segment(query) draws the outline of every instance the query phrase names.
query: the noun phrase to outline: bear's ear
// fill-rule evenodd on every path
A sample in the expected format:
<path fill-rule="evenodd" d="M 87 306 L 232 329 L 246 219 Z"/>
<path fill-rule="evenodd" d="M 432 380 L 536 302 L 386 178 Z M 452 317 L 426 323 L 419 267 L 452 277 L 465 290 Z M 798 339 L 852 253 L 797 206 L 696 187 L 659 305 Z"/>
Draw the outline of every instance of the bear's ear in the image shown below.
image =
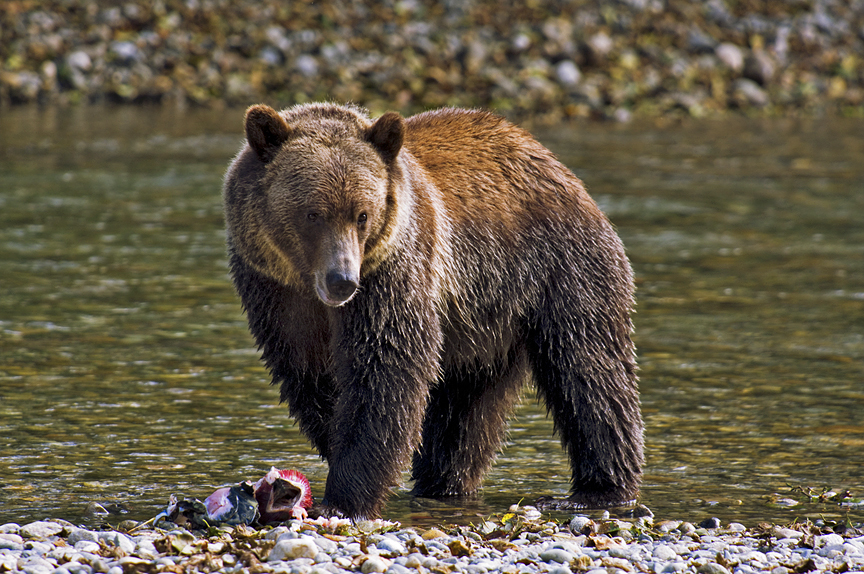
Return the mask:
<path fill-rule="evenodd" d="M 247 141 L 264 163 L 270 162 L 290 135 L 290 128 L 282 117 L 272 108 L 266 105 L 256 105 L 247 109 L 245 117 L 245 128 Z"/>
<path fill-rule="evenodd" d="M 366 133 L 367 140 L 377 149 L 385 163 L 390 164 L 396 157 L 403 144 L 405 128 L 402 116 L 396 112 L 387 112 L 375 121 L 368 129 Z"/>

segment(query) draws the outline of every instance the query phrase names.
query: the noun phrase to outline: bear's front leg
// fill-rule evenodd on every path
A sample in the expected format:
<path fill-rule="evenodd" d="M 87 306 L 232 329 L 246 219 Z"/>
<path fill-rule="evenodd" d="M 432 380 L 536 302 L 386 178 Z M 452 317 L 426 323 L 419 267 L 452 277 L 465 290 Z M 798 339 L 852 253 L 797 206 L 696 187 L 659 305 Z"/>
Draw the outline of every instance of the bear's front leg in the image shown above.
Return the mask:
<path fill-rule="evenodd" d="M 438 377 L 442 334 L 432 303 L 422 300 L 422 290 L 407 288 L 392 292 L 400 281 L 390 276 L 386 288 L 379 289 L 375 281 L 368 280 L 360 294 L 345 306 L 333 309 L 333 364 L 335 384 L 339 392 L 330 425 L 329 473 L 326 484 L 322 514 L 341 515 L 354 519 L 378 517 L 392 487 L 398 484 L 402 472 L 419 444 L 423 419 L 431 387 Z"/>

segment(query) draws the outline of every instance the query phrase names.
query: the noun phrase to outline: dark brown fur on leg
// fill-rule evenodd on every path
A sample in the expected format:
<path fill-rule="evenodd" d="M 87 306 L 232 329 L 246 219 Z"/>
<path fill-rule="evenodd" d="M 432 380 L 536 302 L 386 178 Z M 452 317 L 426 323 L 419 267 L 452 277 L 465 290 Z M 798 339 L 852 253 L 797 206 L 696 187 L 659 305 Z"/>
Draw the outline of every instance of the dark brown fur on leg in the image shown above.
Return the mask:
<path fill-rule="evenodd" d="M 401 472 L 419 443 L 422 421 L 430 387 L 437 377 L 441 335 L 433 307 L 421 297 L 418 284 L 424 281 L 424 270 L 413 268 L 414 262 L 395 258 L 383 266 L 381 272 L 367 278 L 363 292 L 358 295 L 358 304 L 333 309 L 331 318 L 334 324 L 334 374 L 337 379 L 354 381 L 353 385 L 343 387 L 336 402 L 330 427 L 331 453 L 323 504 L 353 518 L 378 517 L 392 487 L 398 484 Z M 393 290 L 402 293 L 400 312 L 395 314 L 389 307 L 389 298 L 382 295 Z M 399 333 L 398 345 L 381 345 L 380 342 L 392 337 L 392 333 Z M 382 380 L 392 384 L 381 385 Z"/>
<path fill-rule="evenodd" d="M 296 418 L 300 428 L 324 459 L 329 457 L 329 434 L 335 393 L 331 376 L 323 369 L 315 358 L 316 353 L 325 353 L 330 340 L 325 330 L 326 318 L 311 301 L 280 285 L 275 281 L 251 269 L 230 249 L 230 263 L 235 285 L 242 298 L 251 330 L 273 377 L 272 384 L 280 386 L 280 401 L 288 404 L 292 416 Z M 298 339 L 302 333 L 302 344 Z"/>
<path fill-rule="evenodd" d="M 562 277 L 548 286 L 543 302 L 536 315 L 529 337 L 529 354 L 539 395 L 545 402 L 571 463 L 571 495 L 564 501 L 541 499 L 539 506 L 546 508 L 572 509 L 629 505 L 635 503 L 642 477 L 643 450 L 642 423 L 638 393 L 634 347 L 630 337 L 629 311 L 632 304 L 632 291 L 603 289 L 603 285 L 628 284 L 632 277 L 629 265 L 622 259 L 603 257 L 602 253 L 614 250 L 617 240 L 609 234 L 608 245 L 596 245 L 583 251 L 561 251 Z"/>

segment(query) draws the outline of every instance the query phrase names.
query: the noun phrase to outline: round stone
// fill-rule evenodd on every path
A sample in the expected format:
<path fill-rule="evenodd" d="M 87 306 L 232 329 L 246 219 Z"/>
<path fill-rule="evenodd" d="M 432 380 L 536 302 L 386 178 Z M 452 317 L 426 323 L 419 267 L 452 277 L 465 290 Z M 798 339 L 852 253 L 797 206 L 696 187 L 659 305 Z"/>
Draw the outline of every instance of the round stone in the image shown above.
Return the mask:
<path fill-rule="evenodd" d="M 40 540 L 49 538 L 58 534 L 63 530 L 63 526 L 55 522 L 41 521 L 37 521 L 26 525 L 20 528 L 18 534 L 24 538 Z"/>
<path fill-rule="evenodd" d="M 361 570 L 363 574 L 378 573 L 384 573 L 387 569 L 387 565 L 380 557 L 372 556 L 362 563 Z"/>
<path fill-rule="evenodd" d="M 666 561 L 674 560 L 677 556 L 676 552 L 670 546 L 660 544 L 653 550 L 653 555 L 655 559 Z"/>
<path fill-rule="evenodd" d="M 310 537 L 304 537 L 295 539 L 281 539 L 271 551 L 268 557 L 268 562 L 272 562 L 300 558 L 315 558 L 319 551 L 318 547 Z"/>

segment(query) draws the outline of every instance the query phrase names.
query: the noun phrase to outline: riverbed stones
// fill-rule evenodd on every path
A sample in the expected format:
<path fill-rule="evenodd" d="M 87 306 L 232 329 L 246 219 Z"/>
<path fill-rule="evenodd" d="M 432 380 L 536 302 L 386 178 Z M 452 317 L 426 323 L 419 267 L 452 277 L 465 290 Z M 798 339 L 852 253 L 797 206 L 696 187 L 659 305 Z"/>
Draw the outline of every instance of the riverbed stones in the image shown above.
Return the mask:
<path fill-rule="evenodd" d="M 92 531 L 61 522 L 46 521 L 62 528 L 36 523 L 0 527 L 0 540 L 9 544 L 0 547 L 0 572 L 19 571 L 34 574 L 130 574 L 139 572 L 202 571 L 235 574 L 241 572 L 273 573 L 338 574 L 349 572 L 403 574 L 456 573 L 565 574 L 569 572 L 631 572 L 721 574 L 828 572 L 864 572 L 864 533 L 857 527 L 833 533 L 808 524 L 762 527 L 751 530 L 737 523 L 721 525 L 716 529 L 691 529 L 692 523 L 659 519 L 662 530 L 633 522 L 625 532 L 636 531 L 630 543 L 611 532 L 604 534 L 592 518 L 577 522 L 587 534 L 573 534 L 570 520 L 562 524 L 542 519 L 522 521 L 520 531 L 507 535 L 498 519 L 485 520 L 497 527 L 438 527 L 432 539 L 421 536 L 430 530 L 415 530 L 384 521 L 369 521 L 360 528 L 345 521 L 293 521 L 273 529 L 223 528 L 208 535 L 178 529 L 128 533 L 113 531 Z M 40 539 L 23 537 L 20 532 L 44 536 Z"/>

